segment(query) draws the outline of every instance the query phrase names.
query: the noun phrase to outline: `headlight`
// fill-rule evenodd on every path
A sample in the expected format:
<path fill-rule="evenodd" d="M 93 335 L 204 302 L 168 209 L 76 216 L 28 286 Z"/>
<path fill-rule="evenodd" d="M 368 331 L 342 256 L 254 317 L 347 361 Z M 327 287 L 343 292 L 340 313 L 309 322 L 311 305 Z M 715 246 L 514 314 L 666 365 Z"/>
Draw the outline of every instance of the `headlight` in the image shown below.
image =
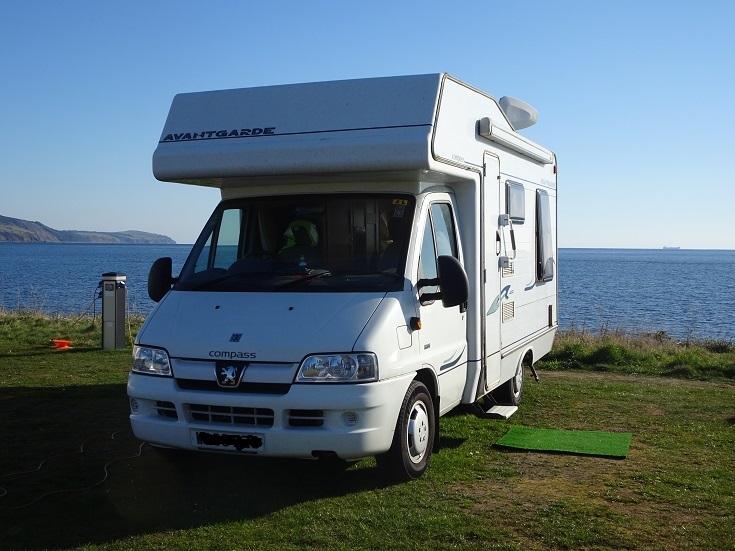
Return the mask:
<path fill-rule="evenodd" d="M 296 378 L 296 382 L 323 382 L 327 383 L 340 382 L 366 382 L 378 380 L 378 369 L 376 356 L 371 353 L 348 354 L 314 355 L 309 356 L 303 360 Z"/>
<path fill-rule="evenodd" d="M 172 375 L 169 357 L 165 350 L 135 345 L 133 348 L 132 372 L 155 375 L 168 376 Z"/>

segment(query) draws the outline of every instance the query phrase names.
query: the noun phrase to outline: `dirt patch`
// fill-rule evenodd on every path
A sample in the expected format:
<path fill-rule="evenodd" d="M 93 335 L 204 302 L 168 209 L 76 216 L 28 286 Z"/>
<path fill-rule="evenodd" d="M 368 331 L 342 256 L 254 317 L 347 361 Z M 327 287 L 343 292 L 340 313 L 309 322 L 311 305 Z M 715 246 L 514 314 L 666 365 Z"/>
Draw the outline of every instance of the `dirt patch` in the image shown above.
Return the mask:
<path fill-rule="evenodd" d="M 515 534 L 522 549 L 545 549 L 565 546 L 563 542 L 546 540 L 545 522 L 555 526 L 569 524 L 569 530 L 594 530 L 593 525 L 604 526 L 605 533 L 591 536 L 601 548 L 613 547 L 620 548 L 677 548 L 678 537 L 673 528 L 690 526 L 698 521 L 687 509 L 670 505 L 662 509 L 661 503 L 647 498 L 645 484 L 635 480 L 637 466 L 631 461 L 557 454 L 546 454 L 530 452 L 504 452 L 502 461 L 513 467 L 518 474 L 502 481 L 491 479 L 479 480 L 469 485 L 456 485 L 450 489 L 462 495 L 464 501 L 473 503 L 468 511 L 486 519 L 499 514 Z"/>

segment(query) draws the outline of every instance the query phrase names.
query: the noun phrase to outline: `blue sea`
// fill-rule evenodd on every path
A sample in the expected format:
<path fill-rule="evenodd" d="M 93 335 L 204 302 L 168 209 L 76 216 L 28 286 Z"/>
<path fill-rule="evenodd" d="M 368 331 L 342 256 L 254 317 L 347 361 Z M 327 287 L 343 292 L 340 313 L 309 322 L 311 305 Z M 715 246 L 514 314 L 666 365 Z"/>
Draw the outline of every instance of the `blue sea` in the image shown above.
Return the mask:
<path fill-rule="evenodd" d="M 678 339 L 697 338 L 735 342 L 735 250 L 697 250 L 585 249 L 559 249 L 559 321 L 561 329 L 576 328 L 598 333 L 602 330 L 620 330 L 631 333 L 650 333 L 662 331 Z"/>
<path fill-rule="evenodd" d="M 560 249 L 558 267 L 559 297 L 559 321 L 561 329 L 582 329 L 594 333 L 604 330 L 619 330 L 635 333 L 663 331 L 674 338 L 703 338 L 735 342 L 735 251 L 688 250 L 590 249 Z M 147 275 L 153 261 L 166 255 L 173 259 L 174 275 L 180 271 L 191 245 L 134 245 L 23 243 L 0 243 L 0 309 L 11 310 L 29 309 L 68 315 L 100 314 L 101 303 L 94 298 L 102 274 L 108 272 L 125 273 L 127 278 L 129 312 L 146 315 L 154 307 L 147 294 Z"/>
<path fill-rule="evenodd" d="M 147 315 L 154 306 L 147 293 L 147 278 L 151 265 L 158 257 L 172 257 L 174 275 L 179 273 L 192 245 L 150 245 L 59 243 L 0 243 L 0 309 L 11 310 L 27 309 L 67 315 L 81 314 L 91 307 L 88 313 L 100 313 L 101 301 L 93 301 L 103 273 L 114 272 L 125 274 L 128 293 L 128 308 L 131 313 Z"/>

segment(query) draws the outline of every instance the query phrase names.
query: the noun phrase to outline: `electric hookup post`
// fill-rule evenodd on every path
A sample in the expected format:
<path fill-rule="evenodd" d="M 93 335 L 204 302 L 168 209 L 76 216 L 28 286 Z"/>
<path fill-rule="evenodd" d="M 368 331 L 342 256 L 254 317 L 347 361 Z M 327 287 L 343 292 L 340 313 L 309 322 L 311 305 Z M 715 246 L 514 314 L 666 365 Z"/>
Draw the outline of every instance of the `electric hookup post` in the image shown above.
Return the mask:
<path fill-rule="evenodd" d="M 120 349 L 125 348 L 125 320 L 127 296 L 126 275 L 114 272 L 102 273 L 102 349 Z"/>

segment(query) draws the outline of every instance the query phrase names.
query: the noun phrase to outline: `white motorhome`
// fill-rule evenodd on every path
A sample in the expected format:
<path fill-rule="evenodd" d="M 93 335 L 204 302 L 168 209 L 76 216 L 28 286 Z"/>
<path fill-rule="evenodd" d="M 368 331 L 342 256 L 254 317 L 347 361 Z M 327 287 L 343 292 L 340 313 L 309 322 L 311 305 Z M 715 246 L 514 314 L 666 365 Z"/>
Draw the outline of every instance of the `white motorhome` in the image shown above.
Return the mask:
<path fill-rule="evenodd" d="M 550 350 L 557 327 L 556 228 L 556 155 L 516 133 L 538 119 L 534 109 L 515 98 L 496 99 L 445 74 L 433 74 L 274 86 L 176 95 L 152 161 L 154 174 L 158 180 L 220 188 L 222 200 L 203 229 L 178 277 L 172 277 L 171 259 L 159 259 L 150 271 L 149 294 L 158 303 L 137 335 L 128 385 L 133 433 L 140 439 L 165 447 L 301 458 L 336 458 L 351 461 L 375 455 L 382 469 L 406 479 L 422 475 L 438 445 L 439 417 L 462 404 L 474 406 L 480 414 L 508 417 L 521 401 L 524 370 Z"/>

